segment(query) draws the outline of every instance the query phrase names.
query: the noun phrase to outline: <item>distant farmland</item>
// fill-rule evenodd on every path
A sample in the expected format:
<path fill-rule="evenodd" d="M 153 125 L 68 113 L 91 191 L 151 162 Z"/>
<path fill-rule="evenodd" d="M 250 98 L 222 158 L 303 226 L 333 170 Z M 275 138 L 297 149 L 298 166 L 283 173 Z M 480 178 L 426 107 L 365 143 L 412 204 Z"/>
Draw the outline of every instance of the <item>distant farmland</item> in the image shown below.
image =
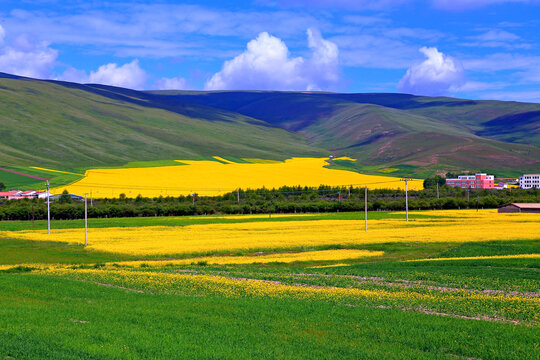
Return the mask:
<path fill-rule="evenodd" d="M 220 157 L 201 161 L 183 160 L 167 164 L 171 166 L 140 167 L 109 169 L 93 169 L 87 171 L 84 178 L 68 185 L 53 188 L 52 193 L 60 193 L 64 190 L 77 194 L 92 193 L 93 197 L 118 197 L 121 193 L 131 198 L 140 195 L 150 197 L 187 195 L 195 193 L 202 196 L 220 195 L 241 188 L 278 188 L 282 186 L 302 186 L 315 187 L 321 185 L 362 187 L 366 186 L 372 189 L 386 188 L 397 189 L 404 189 L 405 185 L 399 178 L 388 176 L 392 174 L 370 175 L 360 174 L 354 171 L 329 169 L 328 158 L 295 158 L 283 161 L 261 161 L 254 159 L 237 159 L 233 161 Z M 410 181 L 409 190 L 422 190 L 422 181 Z"/>

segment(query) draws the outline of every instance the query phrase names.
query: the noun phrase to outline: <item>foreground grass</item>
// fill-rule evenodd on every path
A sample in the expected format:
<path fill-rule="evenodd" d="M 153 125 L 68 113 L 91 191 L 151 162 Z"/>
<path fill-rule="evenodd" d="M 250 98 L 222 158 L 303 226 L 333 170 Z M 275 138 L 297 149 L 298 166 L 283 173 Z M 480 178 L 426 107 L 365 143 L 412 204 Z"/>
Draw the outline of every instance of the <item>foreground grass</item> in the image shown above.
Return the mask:
<path fill-rule="evenodd" d="M 17 358 L 95 359 L 148 358 L 251 359 L 301 358 L 306 359 L 382 359 L 437 359 L 442 358 L 523 359 L 532 358 L 537 350 L 537 332 L 532 328 L 503 323 L 476 321 L 405 312 L 393 309 L 382 309 L 291 298 L 232 298 L 211 295 L 195 296 L 138 292 L 90 283 L 31 274 L 21 275 L 0 275 L 0 329 L 0 356 Z"/>
<path fill-rule="evenodd" d="M 0 239 L 0 265 L 11 264 L 27 264 L 32 263 L 55 264 L 74 264 L 99 263 L 109 261 L 119 261 L 137 259 L 131 256 L 97 251 L 86 251 L 83 245 L 73 244 L 68 244 L 60 242 L 48 241 L 45 242 L 10 239 Z"/>

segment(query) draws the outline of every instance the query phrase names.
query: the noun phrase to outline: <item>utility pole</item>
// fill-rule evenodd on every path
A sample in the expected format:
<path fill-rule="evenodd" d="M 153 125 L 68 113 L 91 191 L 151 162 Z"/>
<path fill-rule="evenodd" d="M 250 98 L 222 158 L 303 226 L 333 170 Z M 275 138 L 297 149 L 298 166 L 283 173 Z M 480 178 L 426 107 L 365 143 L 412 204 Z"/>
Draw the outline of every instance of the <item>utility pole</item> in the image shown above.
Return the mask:
<path fill-rule="evenodd" d="M 437 182 L 436 186 L 437 184 L 437 199 L 439 199 L 439 183 Z"/>
<path fill-rule="evenodd" d="M 401 180 L 405 182 L 406 204 L 406 221 L 408 222 L 409 217 L 408 214 L 408 186 L 407 188 L 408 181 L 409 181 L 412 179 L 404 178 Z"/>
<path fill-rule="evenodd" d="M 194 207 L 195 201 L 195 193 L 193 193 L 192 196 L 192 204 Z"/>
<path fill-rule="evenodd" d="M 50 197 L 49 190 L 50 184 L 49 186 L 49 182 L 47 179 L 46 183 L 47 193 L 47 211 L 48 229 L 48 234 L 50 234 Z"/>
<path fill-rule="evenodd" d="M 350 199 L 351 194 L 351 190 L 352 186 L 351 184 L 348 189 L 348 199 Z"/>
<path fill-rule="evenodd" d="M 87 245 L 87 193 L 85 193 L 85 199 L 84 197 L 85 205 L 85 248 Z"/>
<path fill-rule="evenodd" d="M 239 187 L 237 190 L 237 201 L 239 205 L 240 203 L 240 198 Z"/>
<path fill-rule="evenodd" d="M 90 206 L 93 207 L 93 202 L 92 189 L 90 192 Z"/>
<path fill-rule="evenodd" d="M 368 190 L 366 185 L 365 190 L 365 232 L 367 232 L 367 190 Z"/>
<path fill-rule="evenodd" d="M 478 212 L 479 206 L 479 196 L 477 196 L 476 207 L 477 212 Z"/>

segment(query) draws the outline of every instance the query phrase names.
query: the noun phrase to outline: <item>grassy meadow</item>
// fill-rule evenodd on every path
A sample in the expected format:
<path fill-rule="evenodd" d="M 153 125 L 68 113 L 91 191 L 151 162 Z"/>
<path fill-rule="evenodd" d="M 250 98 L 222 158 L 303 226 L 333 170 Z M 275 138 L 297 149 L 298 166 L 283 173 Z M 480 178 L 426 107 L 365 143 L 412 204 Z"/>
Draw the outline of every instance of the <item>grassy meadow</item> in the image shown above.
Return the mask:
<path fill-rule="evenodd" d="M 0 358 L 111 359 L 158 358 L 244 359 L 538 359 L 540 343 L 540 217 L 536 214 L 498 214 L 492 210 L 478 211 L 447 211 L 411 212 L 408 224 L 402 212 L 375 212 L 368 215 L 368 229 L 365 233 L 363 213 L 221 216 L 91 219 L 88 246 L 84 248 L 83 221 L 53 221 L 51 235 L 45 234 L 46 222 L 0 221 Z"/>

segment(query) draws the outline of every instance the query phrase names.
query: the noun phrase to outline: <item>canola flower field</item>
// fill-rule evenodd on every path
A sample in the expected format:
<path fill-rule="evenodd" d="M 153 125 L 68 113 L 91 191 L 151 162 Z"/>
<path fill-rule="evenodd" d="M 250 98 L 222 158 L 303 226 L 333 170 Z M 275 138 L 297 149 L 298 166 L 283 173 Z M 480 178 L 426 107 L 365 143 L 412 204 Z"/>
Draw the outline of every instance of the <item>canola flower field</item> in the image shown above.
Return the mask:
<path fill-rule="evenodd" d="M 196 217 L 183 218 L 181 225 L 148 226 L 148 220 L 116 219 L 112 227 L 89 228 L 87 248 L 83 246 L 84 234 L 78 221 L 64 222 L 61 230 L 53 227 L 51 234 L 18 223 L 11 231 L 0 231 L 0 336 L 0 358 L 161 358 L 244 359 L 359 359 L 537 359 L 540 346 L 540 217 L 536 214 L 499 214 L 493 210 L 413 211 L 406 223 L 403 212 L 368 214 L 368 232 L 364 231 L 363 214 L 313 214 L 273 216 L 220 216 L 207 223 Z"/>
<path fill-rule="evenodd" d="M 540 237 L 540 228 L 537 214 L 499 214 L 494 210 L 485 210 L 478 212 L 471 210 L 462 211 L 431 211 L 432 218 L 417 218 L 405 223 L 402 218 L 383 219 L 370 222 L 368 232 L 363 232 L 364 220 L 330 220 L 261 222 L 188 225 L 178 227 L 170 226 L 119 227 L 90 229 L 88 233 L 90 240 L 88 249 L 108 252 L 137 255 L 157 255 L 203 253 L 245 250 L 298 248 L 304 246 L 319 246 L 341 244 L 352 246 L 363 244 L 414 242 L 451 242 L 458 243 L 475 241 L 535 239 Z M 0 236 L 17 238 L 36 241 L 50 241 L 52 237 L 56 241 L 79 244 L 84 243 L 84 231 L 80 229 L 60 229 L 55 231 L 53 237 L 49 236 L 45 230 L 11 231 L 0 231 Z"/>
<path fill-rule="evenodd" d="M 313 187 L 321 185 L 369 187 L 373 189 L 383 188 L 404 189 L 404 184 L 399 178 L 384 176 L 366 175 L 344 170 L 328 169 L 328 158 L 293 158 L 282 161 L 261 161 L 254 159 L 246 159 L 238 163 L 219 157 L 212 160 L 177 160 L 178 166 L 167 166 L 87 170 L 83 178 L 71 184 L 51 189 L 52 193 L 59 194 L 66 189 L 71 193 L 77 194 L 92 193 L 93 198 L 117 197 L 122 193 L 129 197 L 135 197 L 139 194 L 148 197 L 186 195 L 196 193 L 202 196 L 211 196 L 220 195 L 241 188 L 278 188 L 282 186 L 295 186 L 299 185 Z M 409 181 L 409 189 L 422 190 L 422 181 Z"/>

